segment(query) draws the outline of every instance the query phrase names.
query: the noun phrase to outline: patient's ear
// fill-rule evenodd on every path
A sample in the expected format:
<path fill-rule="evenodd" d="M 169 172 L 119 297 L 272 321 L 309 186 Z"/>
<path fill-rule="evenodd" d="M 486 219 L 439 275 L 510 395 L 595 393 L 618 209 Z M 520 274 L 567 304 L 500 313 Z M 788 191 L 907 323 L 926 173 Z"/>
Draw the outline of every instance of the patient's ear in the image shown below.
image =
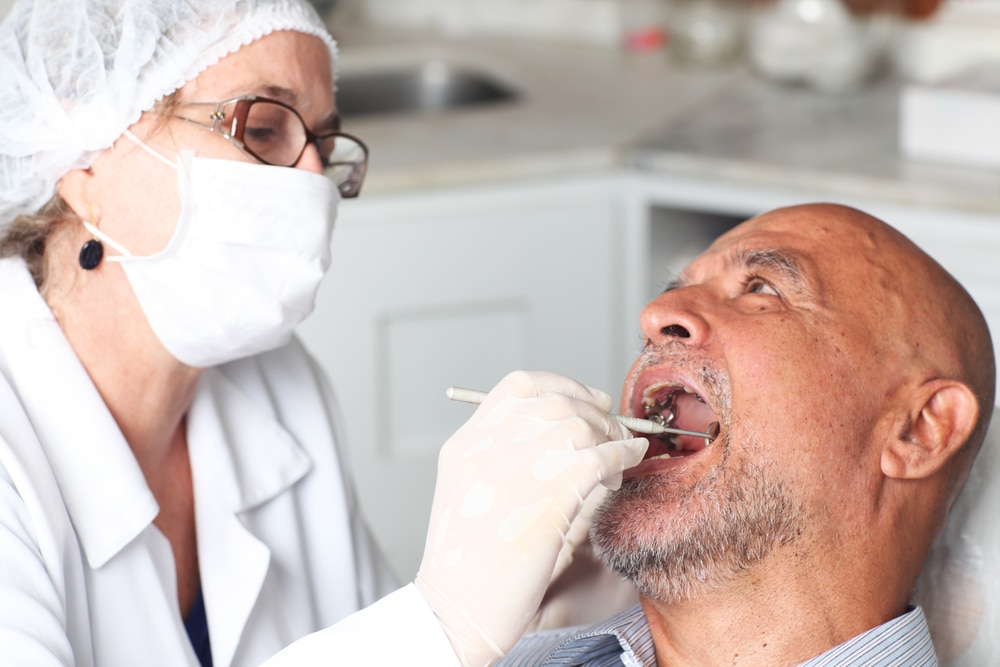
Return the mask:
<path fill-rule="evenodd" d="M 70 207 L 78 217 L 94 222 L 91 217 L 98 214 L 91 212 L 96 208 L 100 208 L 97 199 L 93 172 L 89 169 L 73 169 L 62 176 L 57 185 L 56 191 L 59 195 Z"/>
<path fill-rule="evenodd" d="M 938 379 L 926 383 L 919 388 L 912 412 L 908 416 L 908 424 L 883 448 L 881 460 L 882 471 L 887 477 L 903 479 L 917 479 L 929 477 L 939 470 L 964 444 L 974 429 L 979 415 L 979 406 L 975 395 L 967 385 L 958 381 Z"/>

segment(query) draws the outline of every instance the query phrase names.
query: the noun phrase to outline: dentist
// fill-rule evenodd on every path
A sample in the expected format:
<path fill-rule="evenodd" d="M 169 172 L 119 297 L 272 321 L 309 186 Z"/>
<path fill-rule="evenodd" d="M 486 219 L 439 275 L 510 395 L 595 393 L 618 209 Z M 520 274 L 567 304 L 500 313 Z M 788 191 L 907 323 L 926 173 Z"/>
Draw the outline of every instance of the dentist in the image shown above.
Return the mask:
<path fill-rule="evenodd" d="M 132 666 L 371 664 L 488 665 L 513 646 L 537 609 L 547 585 L 572 558 L 574 520 L 600 484 L 615 487 L 623 469 L 637 464 L 647 446 L 610 419 L 611 398 L 560 376 L 521 372 L 504 379 L 465 426 L 444 444 L 424 559 L 415 582 L 397 590 L 360 516 L 342 456 L 336 406 L 327 381 L 292 332 L 312 309 L 316 289 L 330 261 L 329 244 L 338 201 L 359 194 L 368 161 L 364 142 L 342 132 L 333 94 L 336 45 L 306 0 L 19 0 L 0 27 L 0 486 L 0 645 L 6 664 Z"/>

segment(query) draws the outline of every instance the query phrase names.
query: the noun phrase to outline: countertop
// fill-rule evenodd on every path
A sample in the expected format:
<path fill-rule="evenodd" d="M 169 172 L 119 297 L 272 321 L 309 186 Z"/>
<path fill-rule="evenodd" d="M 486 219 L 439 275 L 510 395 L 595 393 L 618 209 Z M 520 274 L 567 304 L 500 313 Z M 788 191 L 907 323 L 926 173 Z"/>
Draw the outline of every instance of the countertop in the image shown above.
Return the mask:
<path fill-rule="evenodd" d="M 373 151 L 364 194 L 374 195 L 424 188 L 459 186 L 618 168 L 671 177 L 700 177 L 743 185 L 800 187 L 835 197 L 868 198 L 991 214 L 1000 212 L 1000 171 L 917 162 L 901 157 L 896 146 L 899 82 L 884 78 L 853 94 L 833 95 L 781 86 L 755 76 L 739 63 L 717 68 L 679 67 L 665 53 L 629 54 L 604 47 L 493 39 L 433 39 L 423 35 L 353 27 L 339 31 L 332 27 L 341 49 L 340 69 L 345 72 L 401 66 L 434 59 L 483 71 L 521 92 L 516 101 L 443 113 L 346 118 L 345 129 L 363 138 Z"/>

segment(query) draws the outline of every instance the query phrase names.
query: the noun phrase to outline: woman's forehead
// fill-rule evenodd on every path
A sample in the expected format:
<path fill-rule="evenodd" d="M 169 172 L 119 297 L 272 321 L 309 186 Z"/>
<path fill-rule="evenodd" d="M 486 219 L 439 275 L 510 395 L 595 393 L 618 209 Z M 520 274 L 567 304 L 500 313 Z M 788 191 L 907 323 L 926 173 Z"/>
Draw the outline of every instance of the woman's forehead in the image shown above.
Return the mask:
<path fill-rule="evenodd" d="M 266 35 L 228 55 L 186 84 L 182 90 L 182 97 L 191 100 L 193 95 L 203 96 L 209 92 L 222 98 L 251 93 L 265 94 L 268 88 L 278 88 L 288 91 L 284 96 L 293 96 L 294 100 L 285 99 L 281 101 L 308 104 L 313 96 L 332 97 L 333 80 L 328 49 L 322 40 L 312 35 L 293 31 L 280 31 Z"/>

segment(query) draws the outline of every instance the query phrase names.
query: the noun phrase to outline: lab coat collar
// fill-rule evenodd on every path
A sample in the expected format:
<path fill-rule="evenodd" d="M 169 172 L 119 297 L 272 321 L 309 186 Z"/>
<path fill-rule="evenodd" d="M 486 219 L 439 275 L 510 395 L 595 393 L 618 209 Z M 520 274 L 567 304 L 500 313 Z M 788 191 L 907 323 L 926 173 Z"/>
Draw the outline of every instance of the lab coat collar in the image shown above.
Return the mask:
<path fill-rule="evenodd" d="M 265 541 L 255 534 L 256 522 L 239 517 L 288 489 L 310 470 L 312 463 L 305 451 L 283 427 L 273 412 L 272 402 L 260 395 L 267 386 L 259 371 L 257 359 L 253 358 L 204 371 L 188 417 L 188 433 L 195 497 L 199 556 L 208 622 L 211 629 L 213 662 L 221 667 L 230 665 L 238 650 L 241 638 L 259 597 L 270 567 L 271 553 Z"/>
<path fill-rule="evenodd" d="M 124 437 L 44 300 L 38 292 L 23 262 L 18 259 L 0 260 L 0 293 L 4 294 L 5 312 L 0 321 L 0 369 L 5 361 L 15 389 L 33 425 L 60 489 L 68 512 L 91 568 L 101 567 L 146 528 L 158 514 L 159 508 Z"/>
<path fill-rule="evenodd" d="M 311 459 L 276 418 L 268 402 L 256 400 L 249 392 L 260 385 L 254 358 L 204 370 L 196 396 L 188 415 L 188 435 L 196 493 L 200 488 L 216 494 L 230 511 L 237 513 L 248 511 L 285 491 L 306 474 L 312 466 Z M 199 478 L 211 480 L 209 485 L 199 485 Z"/>

